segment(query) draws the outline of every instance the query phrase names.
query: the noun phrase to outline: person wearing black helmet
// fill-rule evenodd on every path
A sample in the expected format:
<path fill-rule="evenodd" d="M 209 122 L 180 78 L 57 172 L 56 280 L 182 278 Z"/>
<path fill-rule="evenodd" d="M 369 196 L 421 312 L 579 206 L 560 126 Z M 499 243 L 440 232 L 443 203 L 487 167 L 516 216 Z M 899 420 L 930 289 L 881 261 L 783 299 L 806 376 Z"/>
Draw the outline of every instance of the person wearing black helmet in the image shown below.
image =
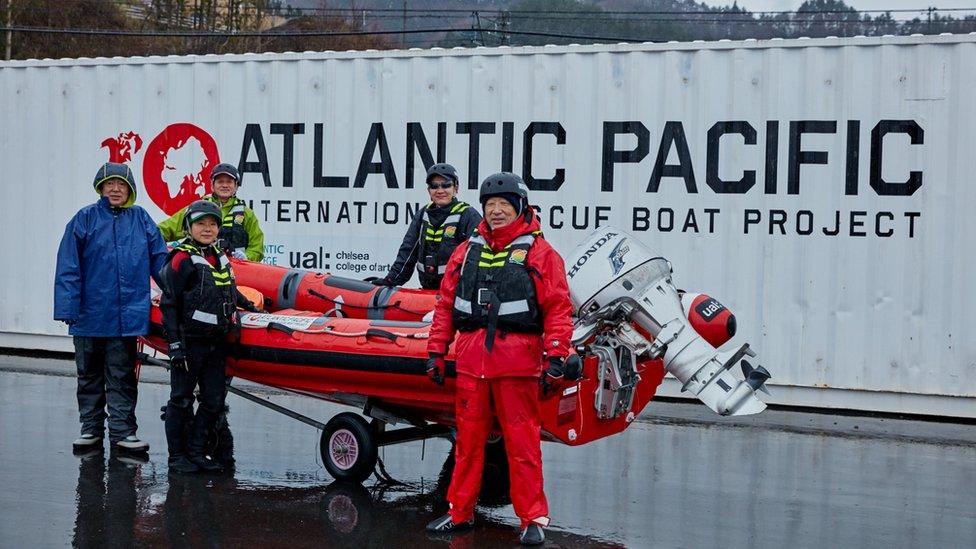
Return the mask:
<path fill-rule="evenodd" d="M 224 370 L 226 351 L 226 336 L 236 324 L 236 310 L 238 306 L 250 311 L 258 311 L 236 288 L 229 258 L 216 244 L 224 215 L 214 202 L 199 200 L 186 207 L 184 219 L 186 238 L 170 252 L 168 259 L 160 274 L 163 292 L 160 302 L 171 362 L 171 393 L 165 412 L 165 422 L 170 468 L 176 472 L 217 471 L 222 467 L 205 456 L 204 447 L 224 406 L 226 376 Z M 194 416 L 193 412 L 194 389 L 198 384 L 200 389 L 200 403 Z M 188 438 L 186 424 L 192 420 L 192 427 Z"/>
<path fill-rule="evenodd" d="M 220 163 L 214 167 L 211 173 L 212 193 L 203 199 L 219 206 L 222 215 L 219 238 L 222 249 L 234 257 L 254 261 L 263 260 L 264 235 L 259 225 L 257 217 L 254 213 L 236 194 L 240 187 L 240 177 L 236 167 L 227 163 Z M 185 235 L 184 219 L 186 207 L 158 225 L 166 241 L 174 241 L 182 239 Z"/>
<path fill-rule="evenodd" d="M 482 219 L 476 209 L 457 199 L 459 180 L 455 169 L 451 164 L 442 163 L 432 165 L 427 172 L 426 181 L 428 193 L 431 201 L 412 221 L 403 239 L 395 261 L 384 277 L 370 280 L 376 285 L 391 286 L 400 286 L 408 281 L 416 268 L 421 286 L 426 289 L 438 289 L 447 261 L 455 248 L 472 234 Z"/>
<path fill-rule="evenodd" d="M 457 247 L 448 263 L 435 308 L 428 343 L 427 373 L 434 383 L 444 384 L 446 372 L 445 355 L 454 341 L 456 422 L 455 466 L 447 495 L 449 512 L 427 524 L 427 531 L 439 535 L 459 533 L 471 528 L 482 476 L 485 443 L 497 420 L 504 437 L 512 481 L 510 491 L 514 510 L 521 522 L 520 543 L 534 546 L 545 542 L 544 528 L 549 525 L 548 504 L 544 493 L 540 441 L 541 417 L 538 386 L 554 384 L 564 377 L 574 379 L 578 376 L 578 359 L 568 360 L 573 329 L 572 308 L 563 259 L 542 236 L 539 220 L 528 201 L 528 189 L 519 176 L 504 172 L 488 176 L 480 187 L 480 201 L 485 215 L 475 235 Z"/>

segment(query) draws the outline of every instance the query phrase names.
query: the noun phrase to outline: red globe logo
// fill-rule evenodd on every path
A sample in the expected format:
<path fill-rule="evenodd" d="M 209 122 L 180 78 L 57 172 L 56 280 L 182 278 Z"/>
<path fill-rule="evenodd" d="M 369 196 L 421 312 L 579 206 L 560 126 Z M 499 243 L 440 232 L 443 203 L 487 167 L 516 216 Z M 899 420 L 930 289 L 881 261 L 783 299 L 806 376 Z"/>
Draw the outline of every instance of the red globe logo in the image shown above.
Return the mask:
<path fill-rule="evenodd" d="M 188 123 L 176 123 L 168 126 L 151 141 L 146 149 L 143 164 L 143 180 L 149 198 L 167 215 L 171 215 L 211 192 L 211 184 L 210 177 L 213 167 L 220 162 L 217 144 L 209 133 L 195 125 Z"/>

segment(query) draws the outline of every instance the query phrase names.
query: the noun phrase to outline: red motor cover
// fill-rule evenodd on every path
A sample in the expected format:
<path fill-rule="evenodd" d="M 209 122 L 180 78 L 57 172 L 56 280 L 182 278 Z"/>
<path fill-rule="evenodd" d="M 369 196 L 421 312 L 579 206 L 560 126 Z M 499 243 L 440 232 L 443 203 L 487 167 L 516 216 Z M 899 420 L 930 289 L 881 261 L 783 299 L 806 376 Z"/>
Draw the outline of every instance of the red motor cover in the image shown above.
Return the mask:
<path fill-rule="evenodd" d="M 723 305 L 713 298 L 705 294 L 693 293 L 684 293 L 681 298 L 682 306 L 692 327 L 701 337 L 716 349 L 731 339 L 736 334 L 736 320 L 734 315 Z"/>
<path fill-rule="evenodd" d="M 294 269 L 234 259 L 232 263 L 237 285 L 253 288 L 261 292 L 268 302 L 266 306 L 267 310 L 295 309 L 305 311 L 314 311 L 347 318 L 417 321 L 433 310 L 437 292 L 432 290 L 423 290 L 378 286 L 360 280 L 300 269 Z"/>

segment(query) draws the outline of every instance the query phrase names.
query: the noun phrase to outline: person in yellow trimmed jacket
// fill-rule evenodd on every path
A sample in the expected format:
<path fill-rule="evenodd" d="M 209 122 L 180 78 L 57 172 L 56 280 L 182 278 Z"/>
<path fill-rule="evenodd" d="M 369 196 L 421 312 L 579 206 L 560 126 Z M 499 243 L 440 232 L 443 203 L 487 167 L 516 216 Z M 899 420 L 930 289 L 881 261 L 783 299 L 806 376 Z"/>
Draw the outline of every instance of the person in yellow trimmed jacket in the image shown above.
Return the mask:
<path fill-rule="evenodd" d="M 263 259 L 264 236 L 254 212 L 236 195 L 241 183 L 237 168 L 230 164 L 222 163 L 214 167 L 211 175 L 212 183 L 212 193 L 203 199 L 219 205 L 223 217 L 219 234 L 220 248 L 235 258 L 259 262 Z M 184 217 L 186 212 L 184 208 L 158 225 L 164 239 L 170 242 L 182 239 L 185 235 Z"/>

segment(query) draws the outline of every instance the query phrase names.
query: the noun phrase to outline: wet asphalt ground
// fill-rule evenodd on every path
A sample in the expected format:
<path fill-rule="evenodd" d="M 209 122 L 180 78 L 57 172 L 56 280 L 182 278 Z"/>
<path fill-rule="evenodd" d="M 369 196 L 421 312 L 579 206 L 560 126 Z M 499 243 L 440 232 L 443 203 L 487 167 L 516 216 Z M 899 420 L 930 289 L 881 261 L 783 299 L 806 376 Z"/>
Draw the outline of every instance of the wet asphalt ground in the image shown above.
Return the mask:
<path fill-rule="evenodd" d="M 754 418 L 724 419 L 697 405 L 653 402 L 625 433 L 578 448 L 543 444 L 546 487 L 553 523 L 546 542 L 548 547 L 818 547 L 976 547 L 976 425 L 770 410 Z M 167 373 L 157 368 L 143 369 L 138 405 L 139 435 L 152 445 L 146 462 L 103 450 L 81 458 L 72 454 L 71 441 L 79 434 L 72 361 L 0 355 L 0 547 L 239 547 L 516 547 L 517 523 L 507 496 L 507 479 L 503 466 L 488 466 L 474 532 L 449 539 L 429 539 L 422 530 L 427 521 L 445 511 L 443 496 L 452 463 L 450 443 L 443 438 L 382 448 L 381 457 L 394 483 L 369 480 L 363 487 L 334 483 L 320 463 L 318 430 L 229 394 L 237 463 L 235 469 L 222 475 L 168 475 L 160 408 L 168 398 Z M 263 397 L 324 421 L 347 408 L 250 386 Z"/>

